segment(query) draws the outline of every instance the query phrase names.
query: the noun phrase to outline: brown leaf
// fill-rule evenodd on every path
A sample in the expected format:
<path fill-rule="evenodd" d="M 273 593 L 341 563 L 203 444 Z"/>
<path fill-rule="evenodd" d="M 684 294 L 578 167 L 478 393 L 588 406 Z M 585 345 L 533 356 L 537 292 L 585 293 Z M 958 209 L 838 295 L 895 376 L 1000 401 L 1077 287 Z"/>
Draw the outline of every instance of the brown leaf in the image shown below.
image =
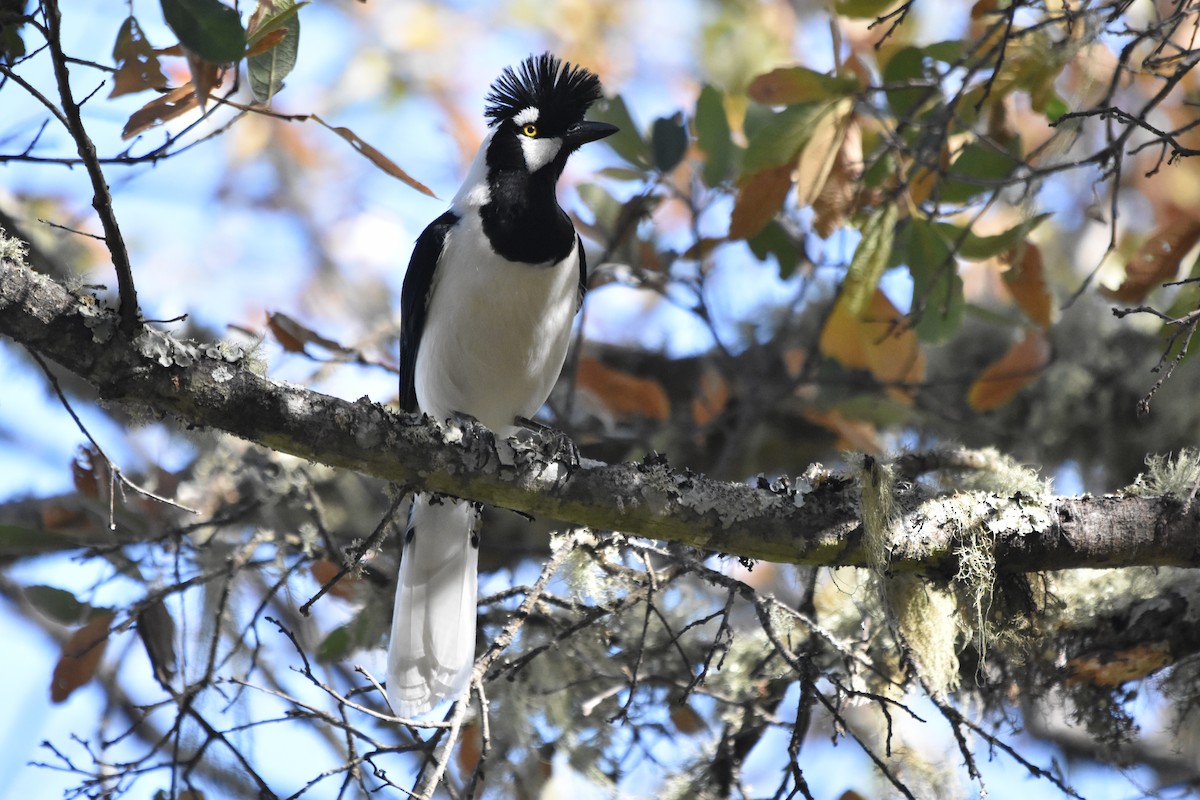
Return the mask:
<path fill-rule="evenodd" d="M 75 690 L 89 681 L 94 675 L 106 647 L 109 633 L 109 626 L 113 619 L 113 613 L 103 613 L 95 617 L 72 634 L 64 644 L 61 656 L 54 670 L 50 691 L 52 703 L 63 703 Z"/>
<path fill-rule="evenodd" d="M 1007 264 L 1008 268 L 1002 275 L 1006 287 L 1012 295 L 1014 300 L 1030 320 L 1043 329 L 1050 329 L 1052 313 L 1052 299 L 1045 282 L 1043 260 L 1038 246 L 1030 241 L 1026 242 L 1001 256 L 1001 263 Z"/>
<path fill-rule="evenodd" d="M 1169 642 L 1141 643 L 1129 649 L 1073 658 L 1068 663 L 1068 675 L 1066 681 L 1068 686 L 1087 683 L 1102 687 L 1116 687 L 1128 681 L 1142 678 L 1170 664 L 1172 660 Z"/>
<path fill-rule="evenodd" d="M 854 100 L 844 97 L 817 120 L 810 138 L 802 149 L 797 162 L 795 178 L 797 203 L 801 206 L 812 206 L 824 187 L 837 160 L 850 123 Z"/>
<path fill-rule="evenodd" d="M 461 773 L 466 776 L 472 774 L 480 762 L 482 755 L 483 741 L 480 725 L 473 720 L 463 725 L 459 744 L 456 755 L 456 760 Z"/>
<path fill-rule="evenodd" d="M 223 66 L 207 61 L 199 55 L 184 47 L 183 50 L 190 73 L 192 77 L 191 82 L 194 87 L 194 96 L 199 106 L 202 110 L 206 109 L 206 104 L 213 90 L 219 86 L 223 79 Z"/>
<path fill-rule="evenodd" d="M 332 126 L 315 114 L 311 118 L 349 143 L 357 151 L 363 155 L 384 172 L 400 180 L 411 187 L 431 197 L 436 197 L 432 190 L 412 177 L 392 161 L 348 128 Z"/>
<path fill-rule="evenodd" d="M 752 175 L 740 186 L 731 217 L 729 232 L 729 239 L 745 239 L 753 237 L 776 215 L 782 206 L 792 185 L 792 166 L 791 163 L 763 170 Z"/>
<path fill-rule="evenodd" d="M 130 116 L 122 132 L 122 139 L 129 139 L 152 127 L 175 118 L 198 107 L 193 85 L 190 82 L 154 99 Z"/>
<path fill-rule="evenodd" d="M 577 376 L 578 386 L 591 394 L 612 413 L 621 416 L 637 416 L 660 421 L 668 419 L 670 412 L 669 400 L 661 384 L 651 379 L 638 377 L 606 365 L 594 357 L 584 355 L 579 362 Z"/>
<path fill-rule="evenodd" d="M 1126 275 L 1121 285 L 1116 290 L 1102 289 L 1102 294 L 1118 302 L 1130 304 L 1140 303 L 1155 288 L 1176 276 L 1182 259 L 1200 240 L 1200 220 L 1177 213 L 1174 218 L 1159 227 L 1141 246 L 1126 266 Z"/>
<path fill-rule="evenodd" d="M 324 559 L 314 560 L 310 566 L 310 571 L 314 579 L 323 587 L 336 577 L 341 568 L 338 564 Z M 356 599 L 356 585 L 361 579 L 347 573 L 336 583 L 332 585 L 328 591 L 329 594 L 348 600 Z"/>
<path fill-rule="evenodd" d="M 323 336 L 281 312 L 269 312 L 267 320 L 268 327 L 279 344 L 288 352 L 305 353 L 305 344 L 314 343 L 327 350 L 343 354 L 352 352 L 338 343 Z"/>
<path fill-rule="evenodd" d="M 1049 361 L 1050 351 L 1048 341 L 1040 328 L 1027 329 L 1021 341 L 1016 343 L 999 359 L 987 367 L 971 386 L 968 395 L 968 403 L 976 411 L 985 412 L 999 408 L 1010 402 L 1020 390 L 1035 380 Z"/>
<path fill-rule="evenodd" d="M 721 373 L 715 369 L 710 368 L 703 371 L 696 396 L 692 399 L 692 417 L 697 426 L 703 427 L 708 424 L 727 407 L 730 396 L 730 391 L 728 383 Z"/>
<path fill-rule="evenodd" d="M 280 28 L 269 31 L 253 42 L 248 45 L 246 52 L 246 57 L 248 58 L 266 53 L 280 44 L 288 36 L 288 29 L 284 28 Z"/>
<path fill-rule="evenodd" d="M 673 726 L 681 733 L 688 735 L 696 734 L 704 731 L 707 727 L 702 716 L 686 702 L 671 703 L 669 714 Z"/>
<path fill-rule="evenodd" d="M 911 403 L 913 387 L 924 379 L 924 360 L 915 331 L 907 326 L 903 314 L 897 310 L 882 290 L 876 288 L 861 315 L 852 314 L 845 296 L 839 297 L 826 322 L 819 341 L 819 348 L 821 353 L 840 362 L 845 368 L 867 370 L 898 402 Z"/>
<path fill-rule="evenodd" d="M 112 98 L 149 89 L 166 87 L 168 81 L 162 71 L 156 54 L 146 39 L 135 18 L 130 15 L 120 30 L 112 53 L 117 69 L 113 76 L 113 88 L 108 97 Z"/>
<path fill-rule="evenodd" d="M 855 118 L 850 118 L 828 177 L 817 196 L 812 202 L 814 231 L 823 238 L 828 238 L 837 229 L 844 226 L 850 213 L 862 174 L 863 162 L 861 127 Z"/>
<path fill-rule="evenodd" d="M 868 421 L 850 418 L 836 408 L 825 410 L 810 408 L 803 411 L 803 416 L 810 421 L 836 434 L 837 438 L 835 445 L 837 449 L 874 454 L 880 453 L 882 449 L 875 426 Z"/>

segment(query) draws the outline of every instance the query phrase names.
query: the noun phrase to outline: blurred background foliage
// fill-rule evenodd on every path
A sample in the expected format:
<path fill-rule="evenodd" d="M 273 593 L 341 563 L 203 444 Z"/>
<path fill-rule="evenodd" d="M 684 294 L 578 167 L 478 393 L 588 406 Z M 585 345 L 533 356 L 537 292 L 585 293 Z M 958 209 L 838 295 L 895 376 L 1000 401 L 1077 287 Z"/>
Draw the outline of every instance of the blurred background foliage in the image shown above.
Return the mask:
<path fill-rule="evenodd" d="M 200 0 L 162 0 L 105 10 L 63 7 L 60 45 L 127 242 L 142 313 L 178 336 L 248 349 L 267 374 L 345 397 L 395 401 L 398 295 L 412 240 L 452 195 L 484 132 L 483 97 L 500 68 L 546 49 L 601 74 L 608 97 L 594 112 L 623 130 L 569 165 L 561 197 L 585 237 L 593 273 L 575 347 L 544 418 L 573 436 L 587 456 L 613 462 L 663 452 L 673 464 L 731 480 L 796 475 L 847 450 L 879 455 L 954 444 L 998 450 L 1054 479 L 1058 493 L 1115 490 L 1134 481 L 1147 457 L 1197 443 L 1200 375 L 1184 353 L 1196 324 L 1200 205 L 1196 7 L 1184 2 L 921 2 L 749 0 L 261 3 L 234 10 Z M 444 791 L 512 796 L 960 796 L 998 789 L 1105 797 L 1195 789 L 1194 666 L 1184 656 L 1123 649 L 1125 673 L 1061 664 L 1134 619 L 1133 602 L 1194 592 L 1188 574 L 1122 573 L 996 590 L 994 642 L 966 623 L 949 633 L 961 688 L 949 696 L 922 683 L 870 575 L 745 564 L 607 535 L 558 534 L 563 567 L 488 683 L 492 712 L 465 724 Z M 377 673 L 397 553 L 391 545 L 304 618 L 296 610 L 383 519 L 389 500 L 378 483 L 104 405 L 68 374 L 56 377 L 91 437 L 76 427 L 25 350 L 0 346 L 0 477 L 5 624 L 32 638 L 26 663 L 6 666 L 47 746 L 11 727 L 7 769 L 34 758 L 66 786 L 94 796 L 346 795 L 429 780 L 446 731 L 391 726 L 362 710 L 387 711 L 354 664 Z M 44 7 L 19 0 L 0 5 L 0 226 L 29 242 L 29 264 L 74 287 L 117 287 L 73 138 L 47 108 L 58 104 Z M 504 628 L 547 557 L 547 531 L 565 526 L 493 511 L 485 529 L 484 643 Z M 91 712 L 67 722 L 46 706 L 47 684 L 56 703 L 87 685 Z M 112 466 L 194 513 L 122 490 Z M 963 594 L 923 614 L 972 614 Z M 1127 780 L 1114 784 L 1092 762 L 1125 764 Z"/>

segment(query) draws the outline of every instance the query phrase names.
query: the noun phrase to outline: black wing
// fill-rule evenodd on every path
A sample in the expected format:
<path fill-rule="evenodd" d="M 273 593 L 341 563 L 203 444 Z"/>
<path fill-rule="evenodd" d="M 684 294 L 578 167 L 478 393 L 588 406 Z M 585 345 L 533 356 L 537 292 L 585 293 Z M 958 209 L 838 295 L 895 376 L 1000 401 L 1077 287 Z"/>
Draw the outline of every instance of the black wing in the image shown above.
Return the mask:
<path fill-rule="evenodd" d="M 577 306 L 577 312 L 581 306 L 588 287 L 588 276 L 584 245 L 581 238 L 577 232 L 576 236 L 579 259 L 579 290 Z"/>
<path fill-rule="evenodd" d="M 460 219 L 453 211 L 447 211 L 431 223 L 417 239 L 403 283 L 401 301 L 400 390 L 400 408 L 407 413 L 417 411 L 417 401 L 415 389 L 415 372 L 417 356 L 426 316 L 430 293 L 437 264 L 442 254 L 447 235 Z"/>

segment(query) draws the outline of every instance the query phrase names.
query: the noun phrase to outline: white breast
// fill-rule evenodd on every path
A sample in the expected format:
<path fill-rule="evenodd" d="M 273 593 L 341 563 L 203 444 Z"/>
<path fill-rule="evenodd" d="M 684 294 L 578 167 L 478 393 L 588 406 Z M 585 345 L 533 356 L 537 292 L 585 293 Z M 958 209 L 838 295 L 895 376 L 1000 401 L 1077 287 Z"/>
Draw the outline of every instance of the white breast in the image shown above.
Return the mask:
<path fill-rule="evenodd" d="M 555 266 L 511 263 L 490 251 L 477 211 L 469 207 L 448 237 L 434 281 L 416 363 L 415 386 L 420 409 L 440 420 L 458 412 L 471 415 L 491 429 L 504 432 L 517 416 L 532 417 L 546 400 L 563 366 L 577 303 L 579 268 L 577 251 Z"/>

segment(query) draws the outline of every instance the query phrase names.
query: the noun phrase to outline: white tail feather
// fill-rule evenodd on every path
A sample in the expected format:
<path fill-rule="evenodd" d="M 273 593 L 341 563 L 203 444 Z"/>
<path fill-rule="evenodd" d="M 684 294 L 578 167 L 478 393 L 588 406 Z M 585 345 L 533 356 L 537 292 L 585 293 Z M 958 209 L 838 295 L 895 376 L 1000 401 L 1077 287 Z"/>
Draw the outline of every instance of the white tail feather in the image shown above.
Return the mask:
<path fill-rule="evenodd" d="M 430 502 L 428 496 L 419 495 L 414 501 L 409 530 L 413 533 L 406 540 L 398 579 L 388 656 L 387 697 L 397 715 L 407 717 L 423 714 L 441 699 L 456 697 L 466 686 L 472 672 L 476 639 L 478 547 L 472 541 L 478 511 L 471 503 L 447 499 Z"/>

